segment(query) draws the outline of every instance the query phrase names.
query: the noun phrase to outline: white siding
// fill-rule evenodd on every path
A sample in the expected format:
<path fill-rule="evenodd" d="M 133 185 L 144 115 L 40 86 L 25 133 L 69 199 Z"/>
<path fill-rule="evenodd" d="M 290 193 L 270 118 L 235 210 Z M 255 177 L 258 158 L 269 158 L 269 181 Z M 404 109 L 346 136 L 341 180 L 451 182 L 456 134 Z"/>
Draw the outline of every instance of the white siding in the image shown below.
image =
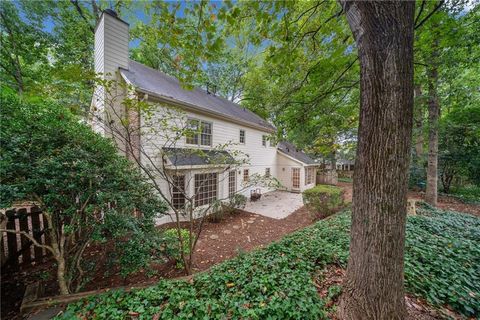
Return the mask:
<path fill-rule="evenodd" d="M 122 81 L 118 73 L 118 68 L 123 68 L 128 69 L 128 59 L 129 31 L 128 24 L 104 12 L 95 32 L 95 50 L 94 55 L 95 71 L 102 79 Z M 111 133 L 102 124 L 109 119 L 108 114 L 113 114 L 110 109 L 114 107 L 116 111 L 122 118 L 124 114 L 121 102 L 125 94 L 124 88 L 120 87 L 112 88 L 109 96 L 102 86 L 98 86 L 95 90 L 92 102 L 93 111 L 92 126 L 95 131 L 111 137 Z M 125 148 L 120 141 L 116 141 L 122 154 Z M 112 116 L 113 120 L 118 120 L 118 116 Z M 99 118 L 104 120 L 98 121 Z"/>
<path fill-rule="evenodd" d="M 278 175 L 277 177 L 280 181 L 286 190 L 293 191 L 298 191 L 302 192 L 307 189 L 311 188 L 315 186 L 315 182 L 307 185 L 305 185 L 305 166 L 301 162 L 294 160 L 280 152 L 277 152 L 277 163 L 278 167 L 277 169 Z M 292 187 L 292 168 L 300 168 L 300 189 L 294 190 Z"/>
<path fill-rule="evenodd" d="M 277 153 L 276 146 L 271 146 L 268 142 L 266 147 L 262 145 L 262 136 L 270 134 L 267 132 L 240 125 L 210 116 L 187 111 L 182 111 L 177 120 L 171 122 L 183 127 L 185 119 L 190 118 L 194 118 L 212 123 L 212 147 L 228 144 L 225 150 L 237 150 L 241 152 L 241 156 L 236 158 L 243 159 L 248 155 L 249 163 L 237 168 L 236 169 L 236 176 L 237 190 L 242 190 L 243 195 L 250 196 L 250 189 L 255 189 L 258 187 L 245 188 L 242 186 L 243 176 L 243 169 L 249 169 L 249 175 L 257 174 L 264 175 L 266 168 L 270 168 L 270 172 L 271 176 L 276 177 L 276 163 Z M 180 148 L 184 147 L 189 148 L 193 148 L 197 147 L 186 143 L 184 136 L 172 145 L 172 133 L 164 132 L 160 133 L 156 132 L 151 134 L 145 133 L 142 137 L 142 144 L 151 156 L 156 156 L 159 162 L 158 152 L 164 146 Z M 159 119 L 165 118 L 166 110 L 175 110 L 164 104 L 158 107 L 150 120 L 142 119 L 142 127 L 154 126 Z M 219 198 L 226 198 L 228 195 L 228 172 L 225 176 L 220 178 Z M 245 130 L 246 137 L 245 144 L 239 144 L 240 129 Z M 199 148 L 206 149 L 212 148 L 207 146 L 199 146 Z M 262 192 L 270 191 L 262 187 Z"/>
<path fill-rule="evenodd" d="M 129 32 L 127 24 L 109 15 L 104 13 L 97 27 L 95 34 L 95 73 L 107 76 L 110 74 L 113 78 L 119 67 L 128 69 L 128 56 Z"/>

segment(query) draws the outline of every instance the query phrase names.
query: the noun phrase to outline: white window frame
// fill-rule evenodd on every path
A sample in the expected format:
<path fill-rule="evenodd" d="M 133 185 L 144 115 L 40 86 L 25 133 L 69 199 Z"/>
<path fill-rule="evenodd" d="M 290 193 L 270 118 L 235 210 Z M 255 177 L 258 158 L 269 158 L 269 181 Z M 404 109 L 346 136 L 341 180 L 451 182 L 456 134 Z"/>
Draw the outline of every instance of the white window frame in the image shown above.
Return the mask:
<path fill-rule="evenodd" d="M 236 181 L 236 170 L 230 170 L 228 174 L 228 194 L 230 198 L 234 196 L 237 190 Z"/>
<path fill-rule="evenodd" d="M 306 167 L 305 170 L 305 185 L 307 185 L 311 184 L 315 182 L 315 168 L 311 167 Z"/>
<path fill-rule="evenodd" d="M 267 135 L 262 135 L 262 145 L 263 147 L 267 147 Z"/>
<path fill-rule="evenodd" d="M 209 172 L 205 173 L 198 173 L 194 174 L 194 177 L 195 207 L 197 207 L 210 204 L 214 201 L 218 199 L 219 185 L 219 177 L 217 172 Z M 199 177 L 203 175 L 205 179 L 201 181 L 197 181 L 197 177 Z M 215 182 L 212 184 L 205 182 Z"/>
<path fill-rule="evenodd" d="M 197 143 L 191 143 L 188 141 L 189 137 L 185 137 L 185 144 L 188 145 L 196 146 L 201 147 L 212 147 L 213 143 L 213 122 L 199 119 L 195 118 L 188 118 L 187 121 L 187 126 L 189 125 L 191 121 L 197 121 L 198 124 L 197 131 L 194 135 L 196 138 Z M 202 136 L 204 135 L 209 135 L 210 137 L 210 144 L 202 144 Z M 207 134 L 203 132 L 203 124 L 207 124 L 210 125 L 210 134 Z"/>
<path fill-rule="evenodd" d="M 249 169 L 244 169 L 243 172 L 243 182 L 245 183 L 250 181 L 250 178 Z"/>
<path fill-rule="evenodd" d="M 270 177 L 271 175 L 271 168 L 269 167 L 267 168 L 265 168 L 265 177 Z"/>
<path fill-rule="evenodd" d="M 244 129 L 240 129 L 239 132 L 239 143 L 242 144 L 246 144 L 246 130 Z M 243 133 L 243 142 L 241 141 L 242 139 L 241 140 L 242 136 L 242 131 Z"/>
<path fill-rule="evenodd" d="M 171 203 L 173 208 L 178 210 L 183 208 L 185 206 L 186 200 L 185 195 L 186 189 L 185 185 L 186 187 L 185 180 L 186 182 L 185 175 L 183 174 L 172 175 L 172 181 L 173 183 L 171 189 L 172 187 L 171 194 Z M 181 179 L 183 185 L 176 185 L 179 183 L 178 179 Z"/>

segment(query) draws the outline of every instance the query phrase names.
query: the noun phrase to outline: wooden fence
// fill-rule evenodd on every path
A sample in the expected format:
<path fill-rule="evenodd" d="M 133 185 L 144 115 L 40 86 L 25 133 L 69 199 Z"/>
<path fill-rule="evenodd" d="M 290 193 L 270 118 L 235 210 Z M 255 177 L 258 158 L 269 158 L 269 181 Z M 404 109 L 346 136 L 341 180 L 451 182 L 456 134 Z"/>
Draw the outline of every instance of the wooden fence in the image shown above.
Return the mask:
<path fill-rule="evenodd" d="M 335 170 L 326 170 L 320 171 L 320 169 L 317 173 L 316 180 L 316 184 L 325 184 L 336 185 L 338 182 L 338 178 L 337 174 Z"/>
<path fill-rule="evenodd" d="M 29 264 L 42 261 L 45 256 L 50 253 L 44 249 L 33 245 L 31 240 L 22 235 L 8 232 L 1 233 L 1 243 L 0 247 L 1 255 L 1 266 L 7 265 L 16 268 L 23 264 Z M 36 206 L 11 209 L 4 211 L 6 218 L 6 223 L 2 223 L 2 229 L 13 230 L 19 232 L 23 231 L 29 234 L 38 242 L 42 244 L 48 244 L 49 240 L 44 231 L 47 229 L 47 222 L 43 215 L 41 210 Z"/>

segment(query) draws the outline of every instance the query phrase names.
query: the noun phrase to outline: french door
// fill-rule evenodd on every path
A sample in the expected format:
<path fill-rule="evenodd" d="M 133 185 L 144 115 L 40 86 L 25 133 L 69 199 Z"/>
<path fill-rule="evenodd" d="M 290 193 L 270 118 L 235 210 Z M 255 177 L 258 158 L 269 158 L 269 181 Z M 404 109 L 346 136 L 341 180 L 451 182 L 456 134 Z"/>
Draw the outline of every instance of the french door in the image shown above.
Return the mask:
<path fill-rule="evenodd" d="M 300 189 L 300 168 L 292 168 L 292 188 L 295 189 Z"/>

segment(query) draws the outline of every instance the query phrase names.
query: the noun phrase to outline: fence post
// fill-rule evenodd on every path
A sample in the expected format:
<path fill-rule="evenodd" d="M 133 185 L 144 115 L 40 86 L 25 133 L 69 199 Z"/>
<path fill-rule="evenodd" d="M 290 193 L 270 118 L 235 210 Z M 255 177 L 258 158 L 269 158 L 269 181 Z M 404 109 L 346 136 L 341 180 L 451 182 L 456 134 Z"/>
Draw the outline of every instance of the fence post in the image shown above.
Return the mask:
<path fill-rule="evenodd" d="M 22 263 L 27 263 L 31 262 L 31 252 L 30 248 L 32 244 L 30 240 L 24 236 L 20 234 L 21 246 L 20 251 L 22 258 Z M 22 208 L 17 210 L 17 215 L 19 220 L 20 230 L 21 231 L 28 233 L 30 233 L 28 222 L 28 215 L 27 210 L 26 208 Z"/>
<path fill-rule="evenodd" d="M 18 266 L 18 258 L 17 254 L 18 250 L 17 245 L 17 234 L 11 233 L 7 233 L 8 256 L 9 257 L 7 260 L 11 260 L 11 264 L 16 267 Z M 15 215 L 16 211 L 14 210 L 8 210 L 6 211 L 7 221 L 7 229 L 16 230 L 15 219 Z"/>
<path fill-rule="evenodd" d="M 33 235 L 34 238 L 37 242 L 42 243 L 41 237 L 42 233 L 40 222 L 40 215 L 42 211 L 39 207 L 32 207 L 30 212 L 31 212 L 32 231 Z M 34 259 L 39 262 L 41 261 L 43 256 L 43 249 L 37 246 L 34 246 Z"/>

